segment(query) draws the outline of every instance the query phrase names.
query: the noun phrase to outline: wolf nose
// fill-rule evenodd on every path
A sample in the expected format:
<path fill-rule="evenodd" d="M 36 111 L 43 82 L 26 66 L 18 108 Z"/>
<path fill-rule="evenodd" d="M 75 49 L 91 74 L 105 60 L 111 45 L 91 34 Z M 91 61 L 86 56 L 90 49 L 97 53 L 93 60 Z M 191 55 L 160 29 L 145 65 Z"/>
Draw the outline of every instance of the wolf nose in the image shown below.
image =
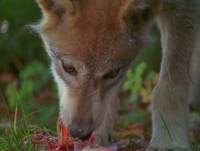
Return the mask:
<path fill-rule="evenodd" d="M 74 125 L 73 125 L 69 127 L 70 135 L 74 138 L 78 138 L 82 140 L 86 140 L 89 139 L 92 133 L 93 132 L 88 129 L 90 128 L 82 128 L 78 126 Z"/>

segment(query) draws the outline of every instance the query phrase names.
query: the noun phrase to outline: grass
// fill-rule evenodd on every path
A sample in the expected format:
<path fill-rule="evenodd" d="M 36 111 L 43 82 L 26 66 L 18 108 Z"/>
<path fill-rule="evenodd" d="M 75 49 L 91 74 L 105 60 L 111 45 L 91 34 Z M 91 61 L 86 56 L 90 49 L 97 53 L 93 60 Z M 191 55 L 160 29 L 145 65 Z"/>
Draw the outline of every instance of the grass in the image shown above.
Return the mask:
<path fill-rule="evenodd" d="M 34 150 L 34 147 L 31 141 L 31 139 L 30 135 L 31 129 L 29 123 L 25 114 L 23 113 L 22 119 L 21 120 L 17 119 L 17 107 L 16 110 L 14 117 L 14 120 L 11 124 L 10 128 L 5 128 L 3 134 L 0 138 L 0 150 L 3 151 L 12 151 L 10 150 L 20 151 L 24 150 L 25 151 L 30 151 Z"/>
<path fill-rule="evenodd" d="M 41 150 L 41 147 L 39 150 L 39 147 L 32 144 L 31 137 L 32 127 L 29 121 L 29 116 L 24 112 L 23 112 L 21 117 L 19 120 L 18 112 L 18 108 L 15 109 L 14 117 L 9 128 L 5 128 L 3 131 L 2 136 L 0 136 L 0 151 L 34 151 Z M 194 142 L 192 146 L 193 150 L 196 151 L 200 151 L 200 143 L 196 142 Z"/>

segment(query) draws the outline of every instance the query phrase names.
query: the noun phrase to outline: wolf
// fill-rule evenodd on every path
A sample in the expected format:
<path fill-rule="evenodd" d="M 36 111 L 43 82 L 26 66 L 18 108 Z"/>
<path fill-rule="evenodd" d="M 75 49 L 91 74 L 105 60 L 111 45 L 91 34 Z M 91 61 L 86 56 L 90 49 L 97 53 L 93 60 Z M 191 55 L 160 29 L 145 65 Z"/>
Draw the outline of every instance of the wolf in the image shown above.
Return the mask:
<path fill-rule="evenodd" d="M 44 43 L 47 52 L 51 61 L 51 67 L 54 78 L 57 84 L 60 102 L 60 116 L 66 127 L 69 128 L 71 136 L 77 138 L 84 140 L 88 138 L 93 132 L 97 137 L 97 143 L 105 145 L 109 144 L 112 139 L 111 135 L 114 121 L 118 107 L 119 97 L 118 93 L 122 84 L 127 70 L 131 63 L 145 44 L 148 34 L 149 27 L 152 22 L 156 22 L 161 33 L 162 57 L 161 67 L 158 81 L 153 91 L 152 114 L 152 137 L 147 151 L 166 151 L 171 150 L 176 151 L 188 151 L 192 150 L 188 130 L 189 99 L 190 89 L 195 81 L 193 79 L 192 61 L 196 52 L 200 51 L 200 0 L 35 0 L 41 9 L 43 16 L 41 20 L 36 27 Z"/>

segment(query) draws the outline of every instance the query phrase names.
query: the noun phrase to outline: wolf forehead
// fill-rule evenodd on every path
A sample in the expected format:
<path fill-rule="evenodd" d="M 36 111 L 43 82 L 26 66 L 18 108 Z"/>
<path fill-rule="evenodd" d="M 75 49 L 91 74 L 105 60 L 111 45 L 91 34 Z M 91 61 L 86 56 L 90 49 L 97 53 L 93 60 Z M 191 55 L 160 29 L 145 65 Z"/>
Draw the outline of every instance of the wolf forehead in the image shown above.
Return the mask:
<path fill-rule="evenodd" d="M 132 39 L 132 37 L 127 34 L 119 33 L 110 33 L 111 31 L 104 32 L 106 33 L 99 31 L 91 31 L 83 30 L 75 31 L 77 30 L 72 30 L 70 31 L 54 32 L 54 34 L 53 35 L 49 34 L 45 35 L 48 37 L 46 39 L 50 45 L 52 51 L 61 57 L 66 55 L 71 56 L 73 55 L 77 57 L 95 59 L 100 58 L 105 59 L 109 57 L 114 57 L 112 58 L 118 59 L 122 58 L 123 60 L 123 55 L 126 59 L 125 55 L 129 56 L 132 51 L 132 46 L 134 43 L 134 39 Z"/>
<path fill-rule="evenodd" d="M 152 5 L 146 5 L 146 0 L 78 0 L 80 1 L 72 0 L 37 0 L 38 3 L 42 11 L 44 16 L 39 25 L 40 30 L 40 34 L 42 35 L 45 44 L 49 44 L 53 47 L 57 48 L 58 53 L 62 55 L 68 54 L 82 57 L 87 59 L 90 58 L 101 58 L 98 56 L 108 56 L 113 58 L 117 60 L 121 59 L 125 59 L 132 58 L 131 56 L 133 56 L 141 46 L 143 42 L 143 33 L 140 32 L 151 17 L 151 15 L 155 13 L 149 8 L 147 7 Z M 127 26 L 133 27 L 131 31 Z M 153 2 L 159 0 L 152 0 L 152 4 Z M 129 22 L 129 20 L 134 20 L 133 22 Z M 130 16 L 127 14 L 135 14 Z"/>
<path fill-rule="evenodd" d="M 53 49 L 60 55 L 74 55 L 82 57 L 86 56 L 92 58 L 94 58 L 102 56 L 119 57 L 119 56 L 123 57 L 126 53 L 125 51 L 129 51 L 132 47 L 135 40 L 132 37 L 130 33 L 124 31 L 119 27 L 119 23 L 114 23 L 118 21 L 112 21 L 112 18 L 109 19 L 107 15 L 103 15 L 103 17 L 99 17 L 91 15 L 87 14 L 81 13 L 76 20 L 69 23 L 69 18 L 62 18 L 62 21 L 54 27 L 48 28 L 48 30 L 41 31 L 44 38 Z M 52 22 L 50 18 L 48 22 Z M 48 26 L 49 23 L 43 27 Z M 104 13 L 106 12 L 101 12 Z"/>
<path fill-rule="evenodd" d="M 68 26 L 76 24 L 78 27 L 78 25 L 84 28 L 87 28 L 89 24 L 90 25 L 97 26 L 101 27 L 110 25 L 110 28 L 113 29 L 118 26 L 119 16 L 118 14 L 120 14 L 121 4 L 123 0 L 99 0 L 67 0 L 37 0 L 37 1 L 39 5 L 42 10 L 44 17 L 41 23 L 42 28 L 45 29 L 54 28 L 59 24 L 67 24 Z"/>
<path fill-rule="evenodd" d="M 160 8 L 160 0 L 150 0 L 152 1 L 144 0 L 36 0 L 40 7 L 43 13 L 43 18 L 41 22 L 40 26 L 43 31 L 54 28 L 60 25 L 74 26 L 75 25 L 84 28 L 88 28 L 88 26 L 97 27 L 95 28 L 103 27 L 107 28 L 111 30 L 119 30 L 119 28 L 124 27 L 124 21 L 126 20 L 127 23 L 130 24 L 134 23 L 135 29 L 140 28 L 141 23 L 144 24 L 148 22 L 156 13 Z M 135 15 L 129 15 L 133 13 Z"/>

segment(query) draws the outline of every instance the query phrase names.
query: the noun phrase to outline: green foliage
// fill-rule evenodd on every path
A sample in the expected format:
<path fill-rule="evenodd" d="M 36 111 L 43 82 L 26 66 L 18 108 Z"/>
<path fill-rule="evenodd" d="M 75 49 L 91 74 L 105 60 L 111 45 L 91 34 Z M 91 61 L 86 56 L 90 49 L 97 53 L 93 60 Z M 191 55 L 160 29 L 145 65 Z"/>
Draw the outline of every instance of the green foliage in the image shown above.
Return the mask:
<path fill-rule="evenodd" d="M 18 63 L 19 64 L 27 64 L 27 62 L 31 62 L 37 58 L 40 60 L 44 60 L 46 63 L 46 55 L 41 46 L 41 41 L 37 38 L 36 34 L 30 34 L 30 29 L 26 28 L 27 26 L 28 25 L 32 23 L 37 21 L 40 17 L 40 13 L 39 9 L 36 4 L 35 1 L 31 0 L 20 0 L 20 2 L 15 0 L 0 0 L 0 49 L 1 53 L 0 66 L 1 70 L 4 71 L 11 65 L 15 66 L 20 71 Z"/>
<path fill-rule="evenodd" d="M 200 144 L 195 143 L 192 147 L 192 150 L 195 151 L 200 151 Z"/>
<path fill-rule="evenodd" d="M 36 61 L 29 64 L 25 67 L 25 68 L 21 70 L 19 76 L 19 80 L 8 85 L 6 89 L 6 94 L 8 102 L 11 108 L 14 108 L 17 104 L 21 104 L 24 101 L 29 99 L 33 97 L 34 94 L 41 91 L 47 84 L 50 78 L 50 74 L 48 70 L 40 63 Z"/>
<path fill-rule="evenodd" d="M 150 30 L 150 36 L 148 40 L 148 42 L 145 47 L 144 46 L 143 53 L 141 59 L 143 61 L 147 64 L 147 68 L 152 71 L 158 72 L 160 68 L 161 57 L 161 53 L 160 38 L 160 34 L 158 30 L 154 24 Z"/>
<path fill-rule="evenodd" d="M 137 109 L 133 107 L 133 108 L 126 116 L 123 120 L 123 122 L 122 122 L 125 127 L 126 127 L 131 124 L 134 123 L 146 123 L 144 122 L 148 121 L 149 116 L 147 115 L 149 115 L 146 111 L 142 110 L 137 110 Z"/>
<path fill-rule="evenodd" d="M 17 88 L 17 84 L 15 83 L 8 85 L 6 92 L 7 98 L 8 98 L 8 102 L 10 107 L 13 108 L 18 104 L 22 103 L 22 101 L 23 101 L 27 98 L 32 97 L 33 87 L 33 82 L 29 81 L 23 81 L 21 84 L 21 86 L 18 91 Z"/>
<path fill-rule="evenodd" d="M 157 74 L 156 73 L 152 71 L 148 72 L 147 64 L 145 62 L 141 62 L 135 66 L 135 68 L 128 70 L 127 74 L 127 78 L 123 86 L 123 88 L 125 91 L 129 91 L 132 95 L 131 94 L 130 101 L 132 103 L 136 103 L 141 97 L 143 102 L 149 102 L 151 99 L 151 92 L 153 87 L 155 83 L 157 78 Z"/>
<path fill-rule="evenodd" d="M 129 91 L 134 91 L 135 93 L 139 93 L 141 91 L 142 87 L 143 76 L 145 71 L 147 67 L 147 66 L 144 62 L 140 62 L 142 63 L 138 64 L 134 70 L 128 70 L 127 75 L 127 80 L 124 85 L 124 90 L 128 91 L 131 90 Z"/>

